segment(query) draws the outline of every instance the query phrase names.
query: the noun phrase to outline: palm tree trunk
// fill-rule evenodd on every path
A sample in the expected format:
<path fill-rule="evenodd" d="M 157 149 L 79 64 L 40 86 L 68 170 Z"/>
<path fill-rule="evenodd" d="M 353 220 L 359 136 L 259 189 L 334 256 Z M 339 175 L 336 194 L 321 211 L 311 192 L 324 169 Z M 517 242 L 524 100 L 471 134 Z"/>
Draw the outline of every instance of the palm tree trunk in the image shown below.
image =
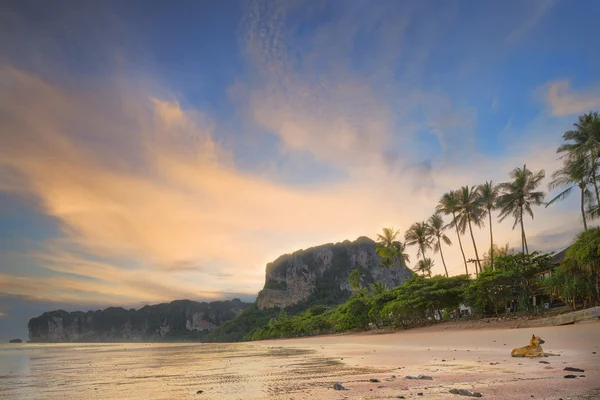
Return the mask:
<path fill-rule="evenodd" d="M 479 261 L 479 258 L 477 250 L 476 245 L 472 231 L 472 230 L 470 218 L 467 214 L 468 225 L 469 224 L 470 233 L 472 240 L 474 248 L 476 258 L 475 262 L 476 270 L 476 275 L 477 277 L 479 272 L 480 272 L 481 268 Z"/>
<path fill-rule="evenodd" d="M 523 254 L 529 254 L 528 249 L 525 232 L 524 230 L 523 215 L 522 209 L 521 207 L 520 219 L 520 223 L 522 231 L 522 240 Z"/>
<path fill-rule="evenodd" d="M 440 253 L 442 260 L 445 271 L 446 277 L 449 277 L 447 269 L 444 258 L 442 249 L 441 244 L 440 238 L 438 236 L 438 245 L 440 252 Z"/>
<path fill-rule="evenodd" d="M 468 275 L 469 275 L 468 271 L 467 262 L 464 251 L 463 249 L 459 231 L 458 229 L 458 225 L 456 223 L 456 216 L 454 212 L 453 213 L 453 221 L 455 225 L 457 235 L 459 243 L 459 245 L 462 255 L 464 262 L 466 273 Z"/>
<path fill-rule="evenodd" d="M 596 203 L 599 208 L 600 206 L 600 196 L 598 187 L 596 177 L 594 158 L 594 154 L 593 150 L 594 149 L 590 150 L 591 156 L 591 169 L 595 191 L 597 203 Z"/>
<path fill-rule="evenodd" d="M 494 257 L 493 238 L 492 225 L 491 212 L 491 208 L 488 208 L 489 223 L 490 235 L 491 246 L 490 249 L 491 269 L 494 270 Z"/>
<path fill-rule="evenodd" d="M 584 231 L 587 231 L 587 225 L 585 211 L 584 203 L 585 191 L 585 186 L 580 186 L 581 190 L 581 210 L 584 228 Z"/>

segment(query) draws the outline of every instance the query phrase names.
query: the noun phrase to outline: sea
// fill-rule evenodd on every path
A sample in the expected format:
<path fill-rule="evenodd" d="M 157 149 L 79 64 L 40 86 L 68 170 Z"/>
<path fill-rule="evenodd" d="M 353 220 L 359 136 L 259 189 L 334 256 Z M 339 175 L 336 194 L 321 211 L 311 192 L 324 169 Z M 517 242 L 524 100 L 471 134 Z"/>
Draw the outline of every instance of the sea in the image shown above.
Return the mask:
<path fill-rule="evenodd" d="M 354 375 L 366 372 L 345 365 L 340 361 L 317 354 L 312 350 L 264 345 L 259 342 L 247 343 L 217 344 L 110 343 L 78 344 L 12 344 L 0 345 L 0 399 L 80 400 L 105 399 L 245 399 L 311 399 L 320 398 L 324 388 L 331 388 L 332 382 L 346 375 Z"/>

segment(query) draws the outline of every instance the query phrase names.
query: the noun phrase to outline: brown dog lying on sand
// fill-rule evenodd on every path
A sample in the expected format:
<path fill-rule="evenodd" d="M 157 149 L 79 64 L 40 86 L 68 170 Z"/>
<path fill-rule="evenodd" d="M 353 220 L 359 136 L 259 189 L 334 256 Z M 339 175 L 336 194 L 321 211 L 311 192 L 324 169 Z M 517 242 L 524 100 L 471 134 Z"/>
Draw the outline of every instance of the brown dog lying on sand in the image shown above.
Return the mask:
<path fill-rule="evenodd" d="M 511 353 L 511 357 L 539 357 L 556 356 L 560 356 L 560 354 L 545 353 L 540 345 L 546 342 L 539 337 L 532 334 L 532 337 L 528 346 L 513 349 Z"/>

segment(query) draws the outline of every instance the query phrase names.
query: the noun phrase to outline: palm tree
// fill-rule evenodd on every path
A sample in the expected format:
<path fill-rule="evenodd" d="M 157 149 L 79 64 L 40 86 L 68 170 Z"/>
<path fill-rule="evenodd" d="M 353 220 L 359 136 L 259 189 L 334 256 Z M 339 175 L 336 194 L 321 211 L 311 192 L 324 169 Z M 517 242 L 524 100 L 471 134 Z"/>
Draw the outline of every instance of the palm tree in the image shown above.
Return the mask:
<path fill-rule="evenodd" d="M 521 168 L 516 168 L 509 174 L 513 181 L 502 183 L 499 186 L 503 193 L 498 197 L 497 203 L 500 210 L 500 223 L 511 214 L 515 219 L 513 230 L 519 223 L 521 227 L 522 252 L 529 255 L 523 220 L 524 213 L 529 214 L 533 220 L 534 215 L 531 208 L 532 205 L 542 205 L 545 193 L 536 190 L 545 176 L 544 169 L 534 173 L 526 168 L 526 164 Z"/>
<path fill-rule="evenodd" d="M 442 217 L 438 214 L 433 214 L 428 221 L 429 234 L 437 239 L 436 244 L 435 242 L 433 248 L 435 253 L 440 252 L 440 253 L 445 271 L 446 277 L 449 277 L 448 272 L 443 254 L 441 243 L 443 241 L 448 245 L 452 245 L 451 241 L 448 237 L 444 232 L 447 226 L 445 225 Z"/>
<path fill-rule="evenodd" d="M 387 283 L 380 281 L 376 281 L 370 284 L 369 285 L 369 289 L 372 296 L 374 297 L 380 294 L 381 294 L 387 290 Z"/>
<path fill-rule="evenodd" d="M 597 183 L 596 170 L 598 166 L 598 158 L 600 155 L 600 118 L 597 112 L 591 112 L 578 117 L 578 122 L 573 125 L 575 129 L 568 131 L 563 134 L 564 141 L 572 141 L 572 143 L 567 143 L 562 145 L 557 149 L 557 153 L 565 153 L 576 156 L 586 158 L 592 182 L 594 186 L 596 198 L 596 204 L 600 206 L 600 194 Z"/>
<path fill-rule="evenodd" d="M 586 202 L 591 203 L 592 194 L 588 187 L 591 175 L 589 171 L 589 166 L 585 157 L 580 154 L 575 153 L 571 154 L 567 154 L 563 161 L 563 167 L 552 174 L 553 180 L 549 183 L 548 187 L 550 191 L 560 187 L 567 187 L 546 204 L 545 208 L 556 202 L 561 201 L 567 198 L 575 187 L 580 188 L 581 198 L 580 205 L 584 230 L 587 231 L 587 225 L 585 207 Z"/>
<path fill-rule="evenodd" d="M 487 211 L 489 219 L 490 241 L 490 264 L 492 271 L 494 268 L 494 252 L 493 254 L 494 248 L 493 240 L 492 221 L 491 212 L 496 209 L 497 205 L 496 202 L 499 195 L 499 188 L 493 185 L 492 181 L 490 181 L 478 186 L 478 192 L 480 201 L 482 205 Z"/>
<path fill-rule="evenodd" d="M 437 206 L 436 211 L 445 215 L 452 215 L 452 221 L 449 226 L 455 226 L 460 249 L 463 257 L 466 274 L 469 275 L 468 270 L 466 258 L 463 249 L 457 222 L 457 214 L 460 210 L 457 192 L 456 191 L 452 191 L 445 194 L 441 197 Z"/>
<path fill-rule="evenodd" d="M 406 265 L 409 261 L 409 255 L 405 251 L 405 244 L 398 240 L 397 239 L 400 233 L 400 231 L 393 228 L 383 228 L 383 234 L 377 234 L 376 252 L 382 258 L 380 265 L 381 267 L 392 268 L 398 263 L 401 265 Z"/>
<path fill-rule="evenodd" d="M 483 224 L 484 210 L 480 201 L 478 194 L 474 186 L 463 186 L 459 191 L 459 202 L 460 206 L 458 224 L 460 232 L 465 232 L 467 225 L 469 228 L 476 257 L 475 261 L 477 275 L 481 269 L 481 266 L 475 241 L 472 229 L 473 224 L 480 228 Z"/>
<path fill-rule="evenodd" d="M 425 273 L 427 273 L 430 278 L 431 276 L 431 270 L 434 264 L 433 260 L 429 258 L 425 258 L 423 259 L 418 261 L 417 265 L 415 267 L 415 271 L 420 272 L 424 275 L 422 276 L 425 277 Z"/>
<path fill-rule="evenodd" d="M 425 260 L 425 251 L 432 248 L 431 244 L 431 240 L 427 223 L 423 222 L 418 222 L 411 225 L 407 232 L 405 233 L 405 237 L 406 245 L 417 245 L 418 247 L 417 257 L 421 256 Z"/>
<path fill-rule="evenodd" d="M 358 292 L 360 289 L 360 287 L 364 277 L 364 274 L 361 274 L 359 269 L 353 269 L 349 275 L 349 276 L 348 280 L 351 286 L 351 287 L 354 292 Z"/>

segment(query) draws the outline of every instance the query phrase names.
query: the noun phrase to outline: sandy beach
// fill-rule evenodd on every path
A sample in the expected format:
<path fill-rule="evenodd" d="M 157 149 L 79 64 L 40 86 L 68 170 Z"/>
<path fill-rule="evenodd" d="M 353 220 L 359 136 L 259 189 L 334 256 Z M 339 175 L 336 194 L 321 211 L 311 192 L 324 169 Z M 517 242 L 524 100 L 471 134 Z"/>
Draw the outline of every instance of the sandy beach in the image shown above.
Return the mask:
<path fill-rule="evenodd" d="M 335 391 L 328 388 L 314 391 L 313 398 L 342 399 L 346 398 L 387 399 L 399 397 L 436 399 L 469 398 L 448 393 L 451 388 L 466 389 L 481 392 L 484 398 L 505 400 L 530 398 L 553 399 L 600 399 L 600 322 L 589 322 L 574 325 L 515 329 L 492 325 L 483 329 L 450 329 L 444 324 L 427 328 L 383 334 L 358 334 L 270 341 L 261 343 L 268 346 L 309 349 L 324 358 L 336 360 L 349 367 L 363 368 L 371 371 L 366 374 L 340 376 L 338 380 L 348 391 Z M 510 357 L 511 348 L 525 346 L 532 334 L 540 336 L 546 341 L 544 351 L 562 354 L 558 357 L 526 359 Z M 429 375 L 433 380 L 408 380 L 404 376 Z M 567 372 L 563 370 L 566 366 L 584 369 L 584 373 Z M 563 378 L 568 374 L 585 375 L 574 379 Z M 381 382 L 370 382 L 370 378 L 379 379 Z"/>
<path fill-rule="evenodd" d="M 281 400 L 350 399 L 430 399 L 469 398 L 448 393 L 453 388 L 480 392 L 485 399 L 600 399 L 600 321 L 558 327 L 510 328 L 503 323 L 477 324 L 442 324 L 420 329 L 387 333 L 348 334 L 242 343 L 81 343 L 0 345 L 0 398 L 12 399 L 74 400 L 115 399 L 139 400 L 156 399 L 248 400 L 269 399 Z M 545 339 L 544 350 L 562 356 L 537 359 L 510 358 L 511 348 L 525 346 L 533 333 Z M 428 375 L 432 380 L 405 380 L 409 376 Z M 562 371 L 566 366 L 584 369 L 583 373 Z M 337 381 L 349 390 L 337 391 L 332 388 Z M 564 379 L 567 374 L 576 374 L 576 379 Z"/>

